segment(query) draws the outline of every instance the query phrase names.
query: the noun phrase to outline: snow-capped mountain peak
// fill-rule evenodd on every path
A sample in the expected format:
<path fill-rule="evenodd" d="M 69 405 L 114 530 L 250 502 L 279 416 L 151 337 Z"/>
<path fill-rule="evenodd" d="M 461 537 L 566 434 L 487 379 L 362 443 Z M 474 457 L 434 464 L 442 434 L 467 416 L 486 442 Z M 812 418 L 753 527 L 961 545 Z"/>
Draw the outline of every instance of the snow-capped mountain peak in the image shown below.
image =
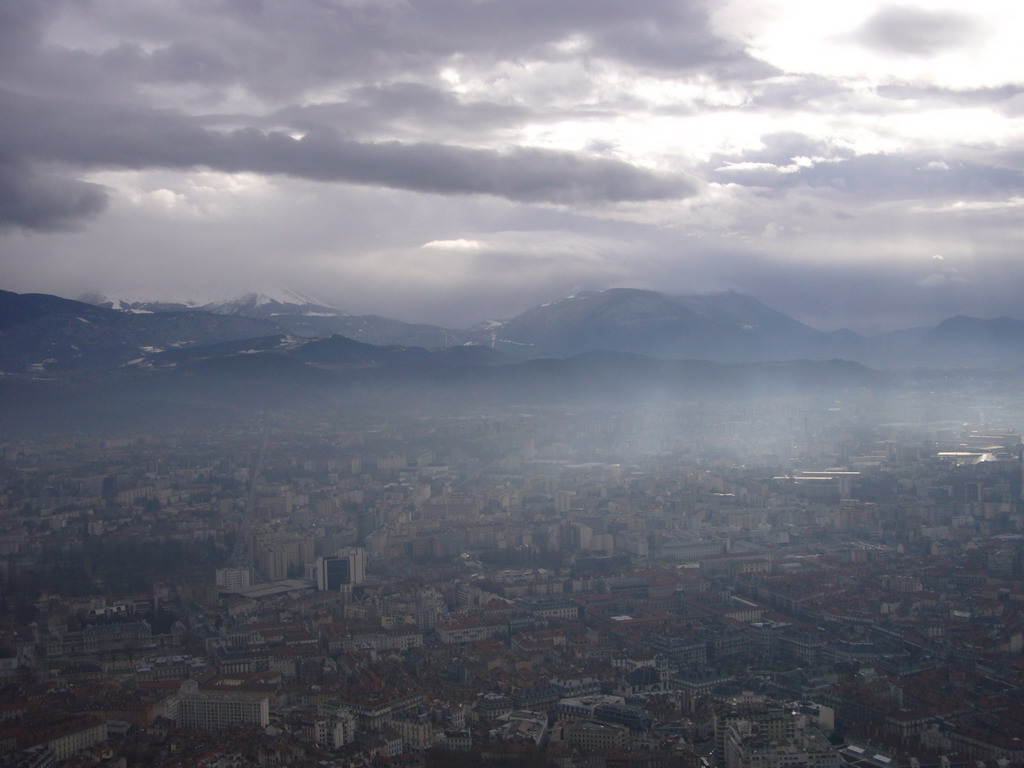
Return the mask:
<path fill-rule="evenodd" d="M 212 302 L 205 305 L 201 309 L 219 314 L 245 315 L 255 317 L 279 317 L 285 315 L 297 315 L 323 317 L 347 317 L 350 313 L 299 292 L 288 289 L 279 289 L 272 292 L 249 292 L 228 300 Z"/>
<path fill-rule="evenodd" d="M 291 289 L 278 288 L 273 290 L 247 291 L 229 299 L 205 300 L 173 298 L 122 291 L 106 293 L 93 292 L 80 296 L 81 301 L 99 306 L 135 313 L 200 310 L 217 314 L 267 318 L 286 316 L 331 317 L 348 317 L 349 313 L 332 305 Z"/>
<path fill-rule="evenodd" d="M 117 291 L 108 293 L 90 292 L 80 295 L 77 300 L 91 305 L 133 313 L 146 313 L 180 311 L 186 311 L 200 308 L 202 302 L 194 299 L 168 299 L 136 291 Z M 114 295 L 118 298 L 109 298 Z"/>
<path fill-rule="evenodd" d="M 482 332 L 487 332 L 494 331 L 504 326 L 509 321 L 505 320 L 485 320 L 473 326 L 471 330 Z"/>

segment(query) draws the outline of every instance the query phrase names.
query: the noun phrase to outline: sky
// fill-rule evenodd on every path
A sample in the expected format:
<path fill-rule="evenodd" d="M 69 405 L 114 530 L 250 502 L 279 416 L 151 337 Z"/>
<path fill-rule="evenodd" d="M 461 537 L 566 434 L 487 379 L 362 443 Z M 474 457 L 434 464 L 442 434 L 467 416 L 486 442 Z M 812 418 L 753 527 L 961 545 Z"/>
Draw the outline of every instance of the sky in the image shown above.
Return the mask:
<path fill-rule="evenodd" d="M 17 291 L 206 302 L 251 291 L 297 290 L 351 312 L 462 327 L 584 290 L 637 286 L 679 295 L 738 290 L 821 329 L 849 328 L 868 333 L 932 323 L 956 314 L 1024 317 L 1024 215 L 1024 73 L 1019 54 L 1024 5 L 1013 0 L 830 3 L 817 0 L 101 0 L 3 0 L 0 4 L 0 288 Z"/>

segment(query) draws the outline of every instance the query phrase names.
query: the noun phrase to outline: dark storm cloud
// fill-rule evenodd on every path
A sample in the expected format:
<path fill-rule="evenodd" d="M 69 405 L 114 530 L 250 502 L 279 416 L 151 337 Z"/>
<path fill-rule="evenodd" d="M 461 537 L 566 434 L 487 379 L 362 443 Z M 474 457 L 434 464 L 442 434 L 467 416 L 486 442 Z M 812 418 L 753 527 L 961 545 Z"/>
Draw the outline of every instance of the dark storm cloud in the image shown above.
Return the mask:
<path fill-rule="evenodd" d="M 24 163 L 0 161 L 0 229 L 13 228 L 42 231 L 58 231 L 70 228 L 84 220 L 95 216 L 106 208 L 108 201 L 106 190 L 100 185 L 35 172 Z"/>
<path fill-rule="evenodd" d="M 895 5 L 883 8 L 867 20 L 857 35 L 857 39 L 865 45 L 889 53 L 923 57 L 932 56 L 949 49 L 961 47 L 974 40 L 979 32 L 979 24 L 968 15 L 949 11 L 935 11 L 907 6 Z"/>
<path fill-rule="evenodd" d="M 0 108 L 6 115 L 1 131 L 6 145 L 23 156 L 91 167 L 144 169 L 154 167 L 177 168 L 206 167 L 221 171 L 278 174 L 323 181 L 339 181 L 434 193 L 491 195 L 524 202 L 587 203 L 673 199 L 693 194 L 694 184 L 681 176 L 665 176 L 620 162 L 566 152 L 519 147 L 503 152 L 431 143 L 357 142 L 326 128 L 312 129 L 300 139 L 283 132 L 248 128 L 222 132 L 199 127 L 185 115 L 36 99 L 0 92 Z"/>

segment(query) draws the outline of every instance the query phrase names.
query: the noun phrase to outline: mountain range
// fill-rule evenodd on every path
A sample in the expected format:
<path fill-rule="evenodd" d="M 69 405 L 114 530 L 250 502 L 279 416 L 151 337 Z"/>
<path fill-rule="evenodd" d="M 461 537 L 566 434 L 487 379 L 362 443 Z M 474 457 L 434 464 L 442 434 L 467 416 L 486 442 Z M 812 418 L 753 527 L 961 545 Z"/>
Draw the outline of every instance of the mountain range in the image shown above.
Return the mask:
<path fill-rule="evenodd" d="M 439 349 L 471 344 L 489 347 L 512 358 L 569 357 L 597 350 L 617 351 L 666 359 L 700 359 L 724 362 L 845 359 L 880 368 L 1008 368 L 1024 364 L 1024 321 L 1005 317 L 987 320 L 960 316 L 947 319 L 934 327 L 914 328 L 866 337 L 848 330 L 822 332 L 766 305 L 752 297 L 732 292 L 698 295 L 672 296 L 649 290 L 618 288 L 599 292 L 584 292 L 533 307 L 510 319 L 483 321 L 465 330 L 425 324 L 414 324 L 375 315 L 356 315 L 296 292 L 280 291 L 270 294 L 247 293 L 237 298 L 195 306 L 173 301 L 113 301 L 92 297 L 93 303 L 134 313 L 202 312 L 229 317 L 259 319 L 273 323 L 280 331 L 307 338 L 338 335 L 372 344 Z"/>
<path fill-rule="evenodd" d="M 43 294 L 22 294 L 0 291 L 0 373 L 13 374 L 59 375 L 77 371 L 115 368 L 145 360 L 168 349 L 208 345 L 281 333 L 282 329 L 270 321 L 246 316 L 223 316 L 201 311 L 134 312 L 110 309 L 81 302 Z"/>
<path fill-rule="evenodd" d="M 295 291 L 281 289 L 271 292 L 247 292 L 233 298 L 203 304 L 171 301 L 109 299 L 95 294 L 83 296 L 81 300 L 106 308 L 120 309 L 136 313 L 159 313 L 171 311 L 202 311 L 222 315 L 267 319 L 291 333 L 306 338 L 340 335 L 372 344 L 411 346 L 434 348 L 478 342 L 482 337 L 470 331 L 448 329 L 433 325 L 408 323 L 375 315 L 355 315 Z"/>
<path fill-rule="evenodd" d="M 911 389 L 963 376 L 948 369 L 976 366 L 990 369 L 981 387 L 1018 387 L 1024 360 L 1024 321 L 951 318 L 936 326 L 865 338 L 849 332 L 820 332 L 739 293 L 674 298 L 651 291 L 615 289 L 566 298 L 533 308 L 508 321 L 484 323 L 458 332 L 436 327 L 438 343 L 395 343 L 425 335 L 424 327 L 371 316 L 355 316 L 303 297 L 288 301 L 256 296 L 192 309 L 177 302 L 91 304 L 47 295 L 0 292 L 0 427 L 29 430 L 136 426 L 148 424 L 208 426 L 269 411 L 301 412 L 316 420 L 332 414 L 411 408 L 462 407 L 467 404 L 624 403 L 655 400 L 686 401 L 788 394 L 840 397 L 853 392 L 885 393 L 912 380 Z M 313 336 L 302 318 L 351 324 L 388 343 L 371 344 L 336 333 Z M 945 369 L 907 376 L 867 366 L 872 359 Z"/>

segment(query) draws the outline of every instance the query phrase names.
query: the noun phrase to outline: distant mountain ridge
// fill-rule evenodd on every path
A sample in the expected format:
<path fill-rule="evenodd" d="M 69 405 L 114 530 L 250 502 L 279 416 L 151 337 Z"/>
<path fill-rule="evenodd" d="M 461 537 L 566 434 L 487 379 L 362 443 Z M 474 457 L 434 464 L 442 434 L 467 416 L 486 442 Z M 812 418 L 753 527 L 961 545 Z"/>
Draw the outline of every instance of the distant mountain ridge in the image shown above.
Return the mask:
<path fill-rule="evenodd" d="M 250 423 L 269 414 L 307 419 L 318 424 L 372 411 L 383 415 L 450 410 L 461 414 L 466 407 L 568 404 L 627 405 L 640 402 L 692 402 L 778 395 L 840 396 L 850 392 L 885 390 L 887 378 L 857 363 L 834 361 L 731 365 L 706 361 L 669 361 L 622 353 L 596 352 L 564 359 L 542 358 L 515 362 L 487 347 L 469 346 L 430 351 L 421 348 L 373 346 L 339 336 L 316 339 L 279 336 L 155 351 L 142 364 L 117 366 L 91 375 L 26 377 L 0 376 L 0 433 L 140 429 L 206 429 Z"/>
<path fill-rule="evenodd" d="M 961 316 L 948 319 L 933 328 L 915 328 L 867 337 L 848 331 L 820 331 L 766 305 L 752 297 L 734 292 L 675 296 L 644 289 L 616 288 L 580 293 L 533 307 L 508 320 L 487 320 L 464 330 L 410 323 L 374 315 L 355 315 L 293 291 L 278 291 L 272 295 L 251 293 L 237 298 L 203 305 L 200 309 L 217 314 L 270 320 L 292 334 L 312 339 L 336 334 L 376 345 L 441 349 L 473 344 L 489 347 L 513 358 L 569 357 L 597 350 L 628 352 L 664 359 L 703 359 L 724 362 L 848 359 L 877 367 L 969 367 L 1006 368 L 1024 364 L 1024 320 L 1001 318 L 986 320 Z M 124 304 L 129 312 L 179 310 L 184 305 L 171 301 Z"/>
<path fill-rule="evenodd" d="M 77 371 L 109 369 L 132 364 L 166 349 L 215 344 L 224 342 L 283 334 L 285 330 L 270 321 L 256 318 L 221 316 L 201 311 L 138 312 L 117 310 L 43 294 L 20 294 L 0 290 L 0 372 L 8 374 L 52 375 Z"/>
<path fill-rule="evenodd" d="M 444 348 L 467 344 L 483 344 L 520 358 L 543 356 L 565 357 L 601 348 L 634 352 L 670 359 L 690 357 L 739 361 L 834 356 L 830 345 L 835 335 L 824 334 L 753 299 L 734 292 L 674 297 L 647 290 L 623 288 L 586 292 L 531 308 L 511 319 L 484 321 L 466 330 L 399 321 L 375 315 L 354 315 L 296 292 L 250 293 L 231 299 L 209 303 L 193 308 L 220 314 L 269 319 L 297 335 L 311 338 L 337 334 L 374 344 Z M 107 302 L 103 304 L 134 312 L 181 310 L 187 306 L 179 302 Z"/>
<path fill-rule="evenodd" d="M 254 292 L 245 293 L 235 298 L 203 305 L 200 309 L 218 314 L 268 318 L 294 315 L 316 317 L 348 317 L 349 313 L 295 291 L 284 289 L 275 296 Z"/>
<path fill-rule="evenodd" d="M 798 352 L 844 348 L 862 356 L 899 354 L 904 368 L 940 358 L 945 370 L 904 380 L 940 382 L 950 379 L 949 368 L 968 360 L 998 361 L 1004 369 L 1024 363 L 1024 321 L 957 317 L 933 327 L 869 338 L 820 332 L 737 293 L 703 297 L 671 297 L 651 291 L 618 289 L 568 298 L 534 308 L 509 321 L 485 326 L 489 343 L 434 347 L 369 344 L 337 334 L 315 338 L 300 337 L 270 319 L 200 310 L 150 311 L 136 307 L 118 310 L 47 295 L 0 293 L 0 426 L 44 424 L 53 429 L 160 422 L 175 428 L 189 420 L 201 426 L 251 418 L 257 411 L 301 412 L 312 419 L 371 408 L 462 407 L 466 404 L 689 402 L 780 395 L 842 396 L 852 392 L 886 393 L 901 380 L 896 374 L 876 371 L 842 353 L 816 359 Z M 1023 369 L 994 372 L 984 386 L 1016 387 Z M 774 360 L 745 360 L 758 354 L 781 356 Z M 265 300 L 251 305 L 278 310 Z M 519 346 L 535 352 L 525 360 Z"/>
<path fill-rule="evenodd" d="M 569 356 L 596 349 L 627 351 L 667 359 L 706 359 L 732 362 L 809 357 L 832 357 L 831 335 L 816 330 L 766 306 L 755 299 L 732 292 L 694 296 L 671 296 L 649 290 L 619 288 L 598 292 L 587 292 L 532 308 L 486 333 L 492 346 L 522 356 Z"/>
<path fill-rule="evenodd" d="M 336 334 L 378 345 L 418 346 L 428 348 L 442 348 L 476 342 L 476 337 L 470 333 L 427 324 L 408 323 L 375 315 L 354 315 L 344 310 L 290 289 L 279 289 L 272 292 L 247 292 L 233 298 L 200 304 L 190 304 L 171 300 L 165 301 L 116 300 L 89 294 L 82 298 L 98 305 L 137 313 L 194 310 L 210 312 L 215 314 L 266 319 L 296 335 L 308 338 L 317 338 Z"/>

